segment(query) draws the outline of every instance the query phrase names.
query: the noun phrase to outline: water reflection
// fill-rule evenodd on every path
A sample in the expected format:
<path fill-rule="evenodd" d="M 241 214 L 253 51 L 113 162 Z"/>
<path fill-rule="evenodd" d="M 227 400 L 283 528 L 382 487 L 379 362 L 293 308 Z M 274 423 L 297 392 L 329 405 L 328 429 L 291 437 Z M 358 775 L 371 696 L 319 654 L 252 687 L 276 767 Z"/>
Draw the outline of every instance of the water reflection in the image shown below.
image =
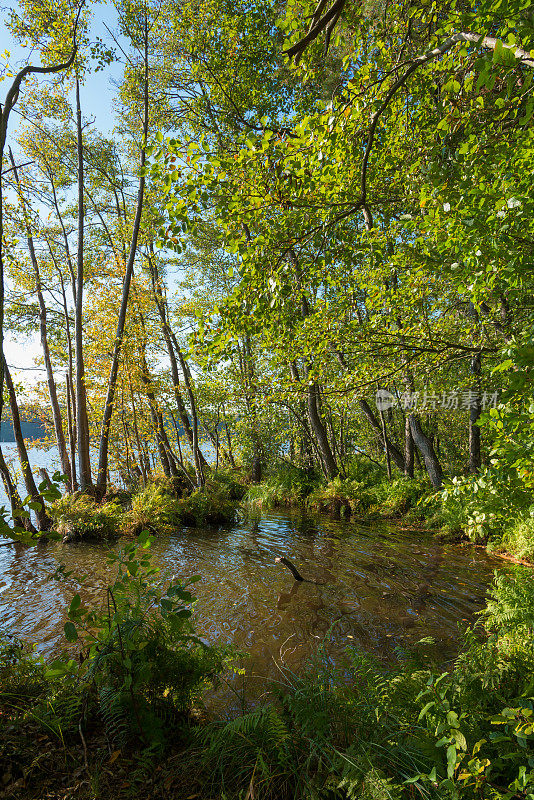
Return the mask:
<path fill-rule="evenodd" d="M 198 574 L 196 616 L 199 633 L 207 641 L 231 642 L 248 655 L 247 670 L 250 675 L 277 677 L 276 661 L 282 648 L 290 667 L 296 667 L 327 636 L 327 654 L 336 660 L 349 642 L 388 658 L 396 645 L 407 646 L 425 636 L 434 636 L 444 659 L 454 652 L 459 619 L 471 619 L 480 606 L 497 560 L 468 548 L 443 547 L 429 538 L 379 526 L 361 528 L 354 524 L 295 514 L 278 513 L 214 530 L 183 529 L 170 536 L 158 538 L 153 545 L 154 560 L 164 573 L 186 577 Z M 0 548 L 0 626 L 37 643 L 37 650 L 50 654 L 62 643 L 63 613 L 78 585 L 75 575 L 88 575 L 82 593 L 84 603 L 101 603 L 107 582 L 113 578 L 105 562 L 105 546 L 53 544 L 29 550 L 18 546 Z M 286 568 L 274 562 L 277 556 L 288 557 L 305 577 L 319 583 L 295 582 Z M 61 563 L 75 574 L 61 583 L 48 579 Z"/>

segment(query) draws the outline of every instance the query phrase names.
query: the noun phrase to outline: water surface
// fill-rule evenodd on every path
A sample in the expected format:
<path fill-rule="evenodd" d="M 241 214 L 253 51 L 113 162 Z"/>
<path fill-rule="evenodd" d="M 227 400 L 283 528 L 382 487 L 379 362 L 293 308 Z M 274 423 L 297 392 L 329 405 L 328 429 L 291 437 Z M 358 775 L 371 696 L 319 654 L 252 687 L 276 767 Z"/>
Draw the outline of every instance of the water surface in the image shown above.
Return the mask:
<path fill-rule="evenodd" d="M 405 648 L 427 635 L 435 638 L 438 652 L 444 661 L 455 654 L 461 620 L 471 620 L 483 606 L 485 593 L 499 560 L 472 548 L 439 544 L 426 534 L 407 532 L 377 522 L 366 526 L 295 513 L 276 513 L 216 529 L 183 528 L 172 535 L 157 537 L 152 547 L 154 561 L 164 575 L 202 576 L 196 586 L 196 624 L 201 637 L 211 642 L 232 643 L 247 654 L 247 680 L 252 683 L 279 676 L 280 658 L 293 670 L 326 638 L 328 658 L 339 659 L 349 643 L 389 660 L 397 647 Z M 107 582 L 113 578 L 105 562 L 105 545 L 54 543 L 27 549 L 17 545 L 0 548 L 0 630 L 8 630 L 36 644 L 38 651 L 50 655 L 64 644 L 62 634 L 65 610 L 79 585 L 74 575 L 61 583 L 48 578 L 60 564 L 87 578 L 81 593 L 85 603 L 102 603 Z M 295 582 L 287 569 L 274 561 L 278 555 L 291 559 L 303 575 L 325 585 Z"/>

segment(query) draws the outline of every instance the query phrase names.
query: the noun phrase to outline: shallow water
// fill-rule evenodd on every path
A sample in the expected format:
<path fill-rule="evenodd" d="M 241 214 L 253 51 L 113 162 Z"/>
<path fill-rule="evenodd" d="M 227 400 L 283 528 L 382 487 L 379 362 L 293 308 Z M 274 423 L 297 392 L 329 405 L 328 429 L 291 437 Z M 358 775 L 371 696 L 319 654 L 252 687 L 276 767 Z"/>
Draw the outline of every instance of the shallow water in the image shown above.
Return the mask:
<path fill-rule="evenodd" d="M 248 654 L 246 665 L 248 685 L 264 684 L 264 677 L 277 678 L 281 654 L 287 666 L 294 670 L 327 637 L 327 657 L 338 661 L 349 643 L 389 660 L 397 647 L 405 648 L 427 635 L 435 638 L 438 655 L 444 662 L 455 654 L 461 620 L 471 620 L 484 605 L 484 595 L 499 561 L 473 548 L 439 544 L 426 534 L 403 531 L 377 522 L 364 526 L 294 513 L 272 513 L 258 520 L 247 520 L 219 529 L 182 529 L 172 535 L 157 538 L 152 547 L 154 560 L 164 575 L 202 576 L 196 586 L 196 623 L 200 636 L 211 642 L 231 643 Z M 65 610 L 79 585 L 74 575 L 61 583 L 48 578 L 60 564 L 88 578 L 81 593 L 84 602 L 101 603 L 109 574 L 105 559 L 105 545 L 55 543 L 27 549 L 17 545 L 0 548 L 0 627 L 35 643 L 38 651 L 48 655 L 61 646 Z M 325 584 L 297 583 L 283 565 L 275 563 L 276 556 L 287 556 L 305 577 Z"/>

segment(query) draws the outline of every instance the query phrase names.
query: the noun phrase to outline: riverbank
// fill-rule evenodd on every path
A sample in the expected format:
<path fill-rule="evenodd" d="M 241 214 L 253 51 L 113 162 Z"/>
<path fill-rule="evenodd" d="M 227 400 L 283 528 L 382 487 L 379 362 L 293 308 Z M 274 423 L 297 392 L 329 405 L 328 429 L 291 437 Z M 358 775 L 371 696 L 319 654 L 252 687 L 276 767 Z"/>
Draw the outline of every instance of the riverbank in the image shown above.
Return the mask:
<path fill-rule="evenodd" d="M 285 466 L 273 473 L 260 484 L 250 487 L 244 499 L 245 506 L 254 509 L 299 506 L 312 510 L 330 513 L 335 517 L 349 519 L 359 523 L 367 523 L 378 520 L 393 520 L 409 529 L 423 530 L 446 542 L 470 542 L 495 555 L 519 564 L 534 566 L 534 516 L 530 498 L 506 485 L 502 485 L 487 471 L 479 476 L 455 477 L 445 482 L 442 490 L 436 492 L 427 479 L 420 477 L 411 479 L 400 477 L 389 480 L 381 467 L 355 459 L 343 475 L 327 482 L 320 475 Z"/>

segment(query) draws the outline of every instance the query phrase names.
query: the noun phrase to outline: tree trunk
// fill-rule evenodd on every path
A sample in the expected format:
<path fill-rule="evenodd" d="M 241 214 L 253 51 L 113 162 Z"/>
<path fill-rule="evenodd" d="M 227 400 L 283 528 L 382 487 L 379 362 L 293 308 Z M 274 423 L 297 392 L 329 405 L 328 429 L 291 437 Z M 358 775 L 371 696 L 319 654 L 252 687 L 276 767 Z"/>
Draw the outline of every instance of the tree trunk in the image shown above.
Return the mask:
<path fill-rule="evenodd" d="M 15 525 L 24 529 L 33 534 L 37 532 L 29 517 L 19 516 L 22 510 L 22 502 L 17 488 L 12 478 L 0 446 L 0 471 L 6 494 L 9 500 L 11 509 L 11 514 Z"/>
<path fill-rule="evenodd" d="M 332 452 L 328 438 L 326 429 L 320 414 L 318 405 L 319 389 L 317 382 L 312 382 L 307 389 L 307 410 L 311 428 L 315 437 L 327 477 L 330 481 L 338 474 L 339 470 Z M 309 370 L 305 365 L 305 370 L 306 378 L 309 374 Z"/>
<path fill-rule="evenodd" d="M 414 442 L 411 430 L 410 421 L 408 416 L 405 417 L 405 435 L 404 458 L 405 464 L 404 473 L 406 477 L 414 479 Z"/>
<path fill-rule="evenodd" d="M 140 174 L 138 190 L 136 212 L 133 227 L 129 254 L 123 284 L 123 288 L 109 378 L 101 429 L 97 482 L 97 486 L 100 494 L 105 495 L 108 467 L 109 436 L 114 404 L 119 364 L 124 334 L 130 287 L 133 274 L 137 245 L 141 222 L 144 200 L 145 178 L 144 171 L 146 159 L 146 148 L 149 118 L 148 113 L 148 91 L 149 87 L 148 68 L 148 22 L 145 14 L 144 31 L 144 77 L 143 118 L 143 140 L 140 157 Z"/>
<path fill-rule="evenodd" d="M 150 272 L 153 292 L 170 361 L 173 389 L 178 413 L 192 452 L 195 464 L 199 460 L 201 471 L 209 467 L 204 456 L 198 447 L 198 419 L 197 423 L 197 434 L 195 446 L 194 421 L 192 427 L 181 392 L 177 360 L 176 356 L 178 355 L 187 387 L 187 378 L 183 368 L 183 357 L 176 338 L 169 325 L 166 305 L 158 273 L 152 256 L 147 256 Z"/>
<path fill-rule="evenodd" d="M 19 97 L 22 84 L 30 74 L 53 74 L 71 68 L 77 53 L 76 35 L 81 5 L 74 21 L 72 52 L 67 60 L 58 64 L 46 66 L 38 66 L 27 64 L 15 75 L 6 94 L 3 105 L 0 104 L 0 421 L 3 409 L 4 361 L 3 345 L 4 337 L 4 265 L 3 244 L 4 240 L 3 233 L 3 162 L 10 115 Z"/>
<path fill-rule="evenodd" d="M 197 484 L 198 488 L 202 487 L 205 482 L 201 454 L 199 446 L 198 429 L 198 417 L 192 383 L 192 380 L 188 365 L 182 353 L 181 349 L 177 348 L 177 353 L 184 378 L 190 406 L 193 437 L 192 447 L 193 451 Z"/>
<path fill-rule="evenodd" d="M 326 477 L 331 481 L 339 472 L 328 438 L 327 432 L 320 413 L 319 400 L 319 384 L 315 381 L 310 381 L 310 371 L 308 362 L 304 359 L 304 375 L 307 386 L 307 411 L 311 429 L 316 440 Z M 301 317 L 304 321 L 311 314 L 307 296 L 301 288 Z M 301 273 L 296 253 L 292 248 L 290 254 L 298 282 L 301 283 Z"/>
<path fill-rule="evenodd" d="M 40 505 L 40 509 L 35 510 L 39 531 L 46 531 L 51 528 L 52 522 L 46 512 L 44 500 L 38 491 L 30 465 L 27 451 L 22 433 L 20 415 L 15 390 L 7 364 L 4 357 L 4 372 L 6 385 L 8 392 L 10 406 L 13 423 L 14 434 L 18 452 L 20 464 L 26 490 L 32 501 Z"/>
<path fill-rule="evenodd" d="M 47 311 L 42 290 L 41 278 L 30 223 L 17 169 L 10 146 L 9 148 L 9 156 L 18 190 L 26 232 L 27 243 L 35 279 L 35 288 L 38 300 L 41 344 L 47 377 L 48 390 L 57 445 L 63 474 L 67 476 L 67 484 L 68 492 L 72 491 L 73 485 L 71 467 L 64 434 L 62 417 L 58 399 L 48 343 L 47 324 Z"/>
<path fill-rule="evenodd" d="M 426 469 L 433 486 L 437 489 L 441 489 L 442 483 L 443 475 L 441 466 L 431 441 L 423 432 L 420 421 L 417 415 L 411 413 L 409 416 L 410 427 L 414 442 L 423 457 Z"/>
<path fill-rule="evenodd" d="M 481 353 L 477 353 L 471 360 L 471 371 L 476 378 L 472 386 L 470 396 L 469 423 L 469 470 L 471 474 L 478 474 L 481 464 L 481 432 L 478 423 L 482 408 L 481 403 L 481 388 L 480 384 L 481 364 Z"/>
<path fill-rule="evenodd" d="M 227 442 L 228 444 L 228 450 L 229 462 L 232 468 L 236 468 L 236 465 L 233 454 L 232 449 L 231 437 L 229 429 L 228 422 L 225 413 L 223 409 L 223 416 L 226 433 Z"/>
<path fill-rule="evenodd" d="M 146 465 L 146 454 L 141 444 L 137 420 L 137 414 L 134 395 L 130 376 L 128 376 L 129 385 L 132 408 L 133 424 L 138 452 L 138 456 L 144 484 L 146 484 L 148 473 Z"/>
<path fill-rule="evenodd" d="M 77 490 L 78 486 L 76 468 L 76 454 L 77 432 L 76 420 L 77 416 L 76 407 L 76 401 L 73 376 L 74 376 L 74 366 L 72 341 L 66 295 L 62 273 L 58 270 L 61 287 L 63 309 L 65 324 L 65 330 L 67 342 L 68 362 L 68 371 L 66 375 L 67 407 L 67 412 L 69 416 L 69 428 L 68 432 L 70 451 L 70 459 L 73 490 Z M 75 290 L 75 283 L 73 287 Z"/>
<path fill-rule="evenodd" d="M 92 485 L 89 440 L 89 425 L 88 421 L 83 350 L 83 297 L 84 263 L 84 172 L 82 128 L 79 80 L 76 76 L 76 110 L 77 132 L 78 182 L 78 231 L 75 299 L 75 341 L 76 385 L 75 390 L 76 402 L 78 461 L 78 469 L 80 486 L 83 491 Z"/>
<path fill-rule="evenodd" d="M 384 432 L 380 423 L 369 405 L 365 399 L 361 398 L 358 401 L 360 407 L 366 417 L 373 428 L 380 437 L 381 441 L 384 442 L 384 435 L 391 459 L 397 468 L 403 473 L 405 469 L 405 463 L 403 454 Z"/>
<path fill-rule="evenodd" d="M 387 434 L 385 416 L 383 410 L 381 410 L 380 415 L 382 427 L 382 434 L 383 440 L 386 456 L 386 460 L 388 480 L 391 481 L 392 477 L 391 466 L 391 460 L 389 447 Z"/>
<path fill-rule="evenodd" d="M 76 491 L 78 487 L 75 468 L 76 454 L 76 442 L 75 417 L 72 406 L 72 383 L 68 372 L 65 377 L 66 381 L 67 416 L 69 444 L 71 457 L 70 461 L 72 473 L 72 490 Z"/>

